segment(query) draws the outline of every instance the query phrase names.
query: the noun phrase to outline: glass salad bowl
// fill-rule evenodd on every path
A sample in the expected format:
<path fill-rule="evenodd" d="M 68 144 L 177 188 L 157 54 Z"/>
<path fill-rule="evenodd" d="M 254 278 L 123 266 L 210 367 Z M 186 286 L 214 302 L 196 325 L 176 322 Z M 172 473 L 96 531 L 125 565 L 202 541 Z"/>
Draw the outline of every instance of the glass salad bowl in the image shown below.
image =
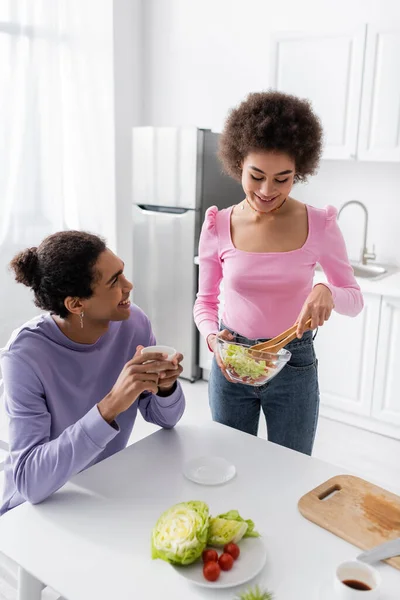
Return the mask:
<path fill-rule="evenodd" d="M 238 335 L 235 341 L 228 341 L 218 337 L 217 342 L 218 352 L 226 371 L 232 380 L 245 384 L 253 386 L 259 386 L 263 385 L 277 375 L 284 367 L 291 357 L 291 353 L 286 349 L 282 349 L 277 353 L 273 353 L 262 351 L 251 350 L 251 346 L 246 343 L 241 343 L 241 339 Z"/>

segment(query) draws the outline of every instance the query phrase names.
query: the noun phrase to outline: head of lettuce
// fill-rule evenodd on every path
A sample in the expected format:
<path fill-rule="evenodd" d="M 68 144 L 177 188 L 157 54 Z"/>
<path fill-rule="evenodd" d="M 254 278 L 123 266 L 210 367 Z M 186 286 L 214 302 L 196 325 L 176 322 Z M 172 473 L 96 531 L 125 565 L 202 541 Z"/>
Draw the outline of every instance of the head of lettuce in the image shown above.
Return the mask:
<path fill-rule="evenodd" d="M 160 558 L 172 564 L 179 565 L 189 565 L 199 558 L 206 545 L 210 518 L 208 505 L 200 501 L 190 501 L 176 504 L 164 512 L 158 520 L 152 532 L 152 559 Z"/>

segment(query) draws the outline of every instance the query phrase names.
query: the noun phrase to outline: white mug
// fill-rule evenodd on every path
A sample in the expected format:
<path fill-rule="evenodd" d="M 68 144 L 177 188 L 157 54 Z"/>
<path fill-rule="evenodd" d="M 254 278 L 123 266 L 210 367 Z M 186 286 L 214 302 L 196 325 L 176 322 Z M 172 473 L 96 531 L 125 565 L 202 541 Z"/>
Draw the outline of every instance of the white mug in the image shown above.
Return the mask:
<path fill-rule="evenodd" d="M 334 587 L 337 597 L 343 600 L 378 600 L 381 592 L 381 577 L 378 571 L 369 565 L 358 561 L 348 561 L 339 565 L 336 570 L 334 582 Z"/>
<path fill-rule="evenodd" d="M 153 353 L 159 353 L 166 354 L 167 356 L 166 360 L 171 361 L 177 353 L 175 349 L 172 347 L 161 345 L 153 345 L 155 346 L 150 346 L 143 348 L 141 352 L 142 354 Z"/>
<path fill-rule="evenodd" d="M 168 356 L 163 360 L 171 361 L 177 355 L 176 350 L 172 347 L 161 345 L 156 345 L 152 346 L 146 347 L 142 349 L 141 354 L 144 355 L 151 353 L 161 353 Z M 156 373 L 159 371 L 153 371 L 149 368 L 148 373 Z M 149 360 L 143 364 L 148 364 L 154 362 L 153 360 Z"/>

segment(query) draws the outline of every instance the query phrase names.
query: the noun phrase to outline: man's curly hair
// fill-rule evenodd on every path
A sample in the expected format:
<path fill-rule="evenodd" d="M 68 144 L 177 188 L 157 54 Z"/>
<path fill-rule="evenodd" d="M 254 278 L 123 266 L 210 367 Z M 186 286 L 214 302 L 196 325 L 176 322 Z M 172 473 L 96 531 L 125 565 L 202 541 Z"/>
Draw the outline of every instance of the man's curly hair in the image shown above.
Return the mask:
<path fill-rule="evenodd" d="M 69 314 L 64 304 L 64 300 L 68 297 L 89 298 L 93 295 L 93 286 L 99 280 L 100 274 L 96 271 L 95 266 L 100 254 L 107 249 L 104 240 L 98 236 L 85 232 L 70 230 L 56 233 L 49 236 L 37 247 L 28 248 L 17 254 L 10 263 L 10 267 L 14 272 L 16 281 L 30 287 L 34 293 L 34 301 L 36 306 L 64 318 Z"/>
<path fill-rule="evenodd" d="M 227 174 L 240 181 L 243 161 L 250 152 L 262 150 L 287 153 L 294 161 L 296 171 L 294 181 L 304 181 L 317 170 L 322 151 L 323 130 L 319 119 L 314 113 L 308 100 L 298 98 L 294 96 L 275 91 L 266 92 L 252 93 L 238 107 L 231 110 L 226 121 L 219 143 L 219 157 Z"/>

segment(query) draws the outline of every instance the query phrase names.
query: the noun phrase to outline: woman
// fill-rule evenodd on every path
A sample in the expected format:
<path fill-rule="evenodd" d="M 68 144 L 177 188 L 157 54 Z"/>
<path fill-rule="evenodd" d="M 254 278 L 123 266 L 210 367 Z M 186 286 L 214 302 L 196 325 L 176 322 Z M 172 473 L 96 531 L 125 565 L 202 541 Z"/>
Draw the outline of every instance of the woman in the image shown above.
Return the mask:
<path fill-rule="evenodd" d="M 139 409 L 145 420 L 169 429 L 178 422 L 184 411 L 185 399 L 177 379 L 181 372 L 182 355 L 178 353 L 171 363 L 161 354 L 141 354 L 142 348 L 156 343 L 149 320 L 143 312 L 128 300 L 133 285 L 124 276 L 122 261 L 110 251 L 100 237 L 79 231 L 66 231 L 49 236 L 36 248 L 27 249 L 16 256 L 10 264 L 16 279 L 33 290 L 36 305 L 49 313 L 31 320 L 14 333 L 1 357 L 6 408 L 10 421 L 10 449 L 5 468 L 5 486 L 0 515 L 24 501 L 38 503 L 56 491 L 76 473 L 124 448 L 128 441 Z"/>
<path fill-rule="evenodd" d="M 252 93 L 248 98 L 230 113 L 220 140 L 220 158 L 227 173 L 242 183 L 245 199 L 239 204 L 220 211 L 214 206 L 207 211 L 199 246 L 200 281 L 194 311 L 195 323 L 215 354 L 209 382 L 210 405 L 214 420 L 257 436 L 260 406 L 266 418 L 269 440 L 307 454 L 311 454 L 316 430 L 319 402 L 317 367 L 311 331 L 306 331 L 306 322 L 311 317 L 313 330 L 328 320 L 333 309 L 342 314 L 356 316 L 363 308 L 363 299 L 349 263 L 344 242 L 336 221 L 336 210 L 331 207 L 321 210 L 303 204 L 290 196 L 293 184 L 315 173 L 320 159 L 322 144 L 322 128 L 308 102 L 280 92 Z M 297 321 L 297 339 L 288 345 L 292 358 L 284 369 L 271 381 L 259 388 L 232 382 L 223 367 L 217 351 L 217 335 L 228 340 L 240 334 L 250 344 L 269 339 L 287 329 Z M 221 280 L 224 287 L 224 306 L 221 328 L 218 334 L 218 294 Z M 329 283 L 313 286 L 314 271 L 317 263 L 324 269 Z"/>

